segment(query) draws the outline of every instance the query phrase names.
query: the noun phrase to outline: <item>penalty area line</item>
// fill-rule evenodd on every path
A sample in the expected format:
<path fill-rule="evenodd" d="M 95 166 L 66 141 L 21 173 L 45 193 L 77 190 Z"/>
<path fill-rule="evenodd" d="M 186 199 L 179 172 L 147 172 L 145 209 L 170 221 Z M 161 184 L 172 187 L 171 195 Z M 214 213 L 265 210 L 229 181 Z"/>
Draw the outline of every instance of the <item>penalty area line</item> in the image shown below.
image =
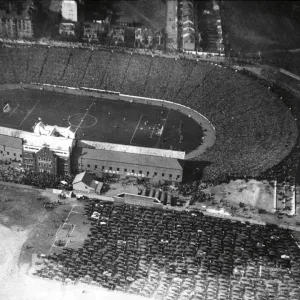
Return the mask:
<path fill-rule="evenodd" d="M 19 106 L 19 103 L 11 113 L 9 116 L 10 117 L 16 110 Z"/>
<path fill-rule="evenodd" d="M 33 107 L 24 118 L 20 124 L 17 126 L 20 127 L 32 112 L 39 103 L 41 99 L 39 99 Z"/>

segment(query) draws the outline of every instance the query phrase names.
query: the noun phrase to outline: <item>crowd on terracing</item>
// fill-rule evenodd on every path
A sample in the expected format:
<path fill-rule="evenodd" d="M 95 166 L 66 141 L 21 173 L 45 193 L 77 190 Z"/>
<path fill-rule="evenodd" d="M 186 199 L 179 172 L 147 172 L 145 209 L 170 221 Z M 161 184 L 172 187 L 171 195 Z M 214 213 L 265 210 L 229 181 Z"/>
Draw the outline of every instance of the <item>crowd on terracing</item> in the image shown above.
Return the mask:
<path fill-rule="evenodd" d="M 91 221 L 91 230 L 82 247 L 77 250 L 65 247 L 60 254 L 52 253 L 44 259 L 44 266 L 36 271 L 35 275 L 69 283 L 83 282 L 116 290 L 137 294 L 158 299 L 202 300 L 207 299 L 276 299 L 295 300 L 300 298 L 300 251 L 289 231 L 273 226 L 254 225 L 206 216 L 199 211 L 183 212 L 169 211 L 125 205 L 115 206 L 111 203 L 89 201 L 85 206 L 87 216 Z M 96 211 L 100 214 L 98 221 L 89 217 Z"/>
<path fill-rule="evenodd" d="M 171 59 L 119 52 L 115 50 L 98 50 L 35 46 L 20 46 L 10 48 L 2 47 L 0 53 L 0 61 L 4 71 L 0 74 L 0 84 L 19 83 L 44 83 L 74 87 L 85 87 L 115 91 L 126 94 L 155 98 L 172 101 L 189 107 L 198 111 L 209 119 L 216 129 L 217 138 L 215 144 L 198 159 L 212 163 L 204 170 L 204 180 L 221 180 L 230 174 L 234 176 L 257 176 L 276 165 L 291 152 L 296 142 L 298 133 L 296 123 L 290 109 L 283 101 L 290 96 L 286 94 L 281 97 L 278 90 L 272 91 L 273 87 L 269 88 L 267 83 L 256 78 L 212 63 L 185 59 Z M 278 168 L 289 169 L 294 163 Z M 294 157 L 293 162 L 298 159 Z"/>

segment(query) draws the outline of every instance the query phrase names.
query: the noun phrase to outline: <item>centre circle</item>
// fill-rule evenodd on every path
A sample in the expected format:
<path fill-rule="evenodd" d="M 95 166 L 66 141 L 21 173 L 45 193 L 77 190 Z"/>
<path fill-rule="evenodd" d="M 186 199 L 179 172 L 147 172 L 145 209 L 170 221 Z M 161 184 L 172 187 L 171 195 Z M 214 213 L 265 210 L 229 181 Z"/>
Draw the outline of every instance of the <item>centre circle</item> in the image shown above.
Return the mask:
<path fill-rule="evenodd" d="M 89 128 L 93 126 L 97 123 L 97 118 L 89 114 L 82 113 L 78 113 L 71 116 L 69 116 L 68 121 L 69 125 L 76 128 Z"/>

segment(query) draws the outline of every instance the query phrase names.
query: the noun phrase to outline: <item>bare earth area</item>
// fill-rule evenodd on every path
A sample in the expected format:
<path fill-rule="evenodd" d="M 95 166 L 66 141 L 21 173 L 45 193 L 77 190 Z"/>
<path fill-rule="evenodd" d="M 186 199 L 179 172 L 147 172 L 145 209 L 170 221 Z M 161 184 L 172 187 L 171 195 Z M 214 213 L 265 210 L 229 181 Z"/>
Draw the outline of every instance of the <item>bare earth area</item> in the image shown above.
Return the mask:
<path fill-rule="evenodd" d="M 0 264 L 1 268 L 0 275 L 0 298 L 10 300 L 18 299 L 19 300 L 24 300 L 28 299 L 32 300 L 61 299 L 96 299 L 96 297 L 101 297 L 101 299 L 141 299 L 142 297 L 115 292 L 110 292 L 106 290 L 81 284 L 73 285 L 63 285 L 62 283 L 54 281 L 41 279 L 28 274 L 28 265 L 25 264 L 18 267 L 18 259 L 20 254 L 21 248 L 27 237 L 29 231 L 24 231 L 18 232 L 14 229 L 10 229 L 1 225 L 0 228 L 0 234 L 1 240 L 6 242 L 0 244 L 0 251 L 1 259 Z"/>
<path fill-rule="evenodd" d="M 35 252 L 48 254 L 53 241 L 52 232 L 57 230 L 53 225 L 53 219 L 58 219 L 65 216 L 65 210 L 69 210 L 73 204 L 71 200 L 67 203 L 58 207 L 53 211 L 46 211 L 40 202 L 36 199 L 40 192 L 33 190 L 8 187 L 4 185 L 0 185 L 0 199 L 14 199 L 15 201 L 0 203 L 0 299 L 11 300 L 26 300 L 69 299 L 96 299 L 96 297 L 103 299 L 141 299 L 142 297 L 117 292 L 113 292 L 95 287 L 82 284 L 70 285 L 64 285 L 60 282 L 43 279 L 32 275 L 34 268 L 31 264 Z M 43 191 L 44 200 L 55 201 L 55 197 L 44 197 L 48 194 Z"/>

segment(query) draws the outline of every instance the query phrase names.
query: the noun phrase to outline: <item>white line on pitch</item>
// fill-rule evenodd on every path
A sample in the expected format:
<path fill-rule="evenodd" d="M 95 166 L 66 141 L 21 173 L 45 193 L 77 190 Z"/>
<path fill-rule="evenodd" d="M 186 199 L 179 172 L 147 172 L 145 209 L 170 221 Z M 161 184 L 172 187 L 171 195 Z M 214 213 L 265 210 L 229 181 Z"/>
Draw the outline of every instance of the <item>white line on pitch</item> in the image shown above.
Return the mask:
<path fill-rule="evenodd" d="M 18 126 L 19 128 L 27 118 L 38 104 L 39 103 L 41 99 L 39 99 L 34 106 L 29 112 L 23 120 Z"/>
<path fill-rule="evenodd" d="M 9 116 L 10 117 L 16 110 L 19 106 L 19 103 Z"/>
<path fill-rule="evenodd" d="M 150 140 L 153 136 L 154 130 L 156 128 L 156 124 L 155 124 L 152 130 L 150 137 Z"/>
<path fill-rule="evenodd" d="M 81 121 L 77 127 L 76 131 L 75 129 L 75 135 L 77 131 L 80 127 L 82 123 L 87 115 L 89 111 L 93 105 L 95 101 L 94 99 L 92 103 L 90 106 L 87 110 L 84 116 L 81 120 Z"/>
<path fill-rule="evenodd" d="M 67 235 L 67 241 L 65 245 L 65 248 L 67 246 L 70 241 L 70 237 L 74 230 L 76 226 L 75 224 L 72 228 L 71 232 L 68 232 Z"/>
<path fill-rule="evenodd" d="M 170 107 L 166 118 L 162 128 L 163 128 L 161 135 L 160 134 L 159 139 L 157 143 L 156 148 L 158 147 L 161 137 L 163 134 L 167 120 L 169 116 L 170 112 Z"/>
<path fill-rule="evenodd" d="M 58 233 L 60 230 L 61 229 L 62 229 L 67 222 L 64 222 L 63 225 L 60 226 L 57 231 L 55 235 L 55 239 L 49 251 L 49 253 L 50 253 L 53 247 L 59 247 L 55 245 L 55 242 L 57 238 Z M 71 209 L 66 219 L 67 221 L 70 215 L 73 211 L 73 208 L 79 205 L 74 204 Z"/>
<path fill-rule="evenodd" d="M 130 145 L 131 144 L 135 134 L 137 130 L 143 116 L 143 114 L 142 114 L 136 127 L 134 132 L 130 141 Z"/>

